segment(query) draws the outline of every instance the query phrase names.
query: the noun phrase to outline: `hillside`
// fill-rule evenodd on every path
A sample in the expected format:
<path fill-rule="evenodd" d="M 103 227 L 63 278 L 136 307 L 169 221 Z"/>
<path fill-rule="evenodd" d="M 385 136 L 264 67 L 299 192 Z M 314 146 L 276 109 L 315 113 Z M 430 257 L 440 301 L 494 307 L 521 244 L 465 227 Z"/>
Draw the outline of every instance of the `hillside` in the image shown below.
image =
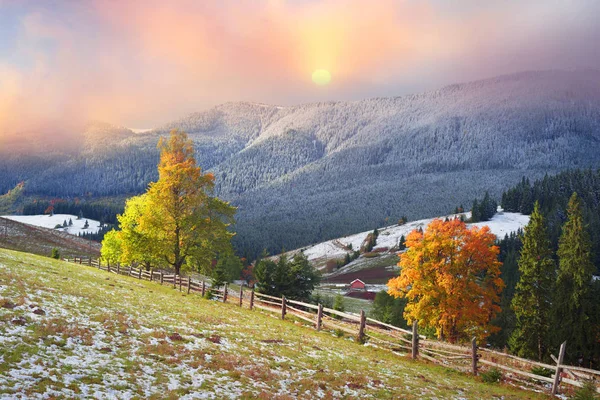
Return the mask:
<path fill-rule="evenodd" d="M 0 368 L 0 397 L 132 398 L 267 398 L 271 399 L 312 398 L 473 398 L 533 399 L 546 396 L 502 385 L 483 384 L 475 378 L 422 362 L 412 362 L 404 357 L 369 346 L 362 346 L 349 339 L 338 338 L 329 332 L 317 332 L 289 321 L 282 321 L 270 315 L 200 298 L 196 295 L 184 295 L 165 286 L 118 275 L 110 275 L 91 268 L 12 251 L 0 250 L 0 330 L 1 359 Z"/>
<path fill-rule="evenodd" d="M 34 226 L 9 219 L 0 217 L 0 248 L 4 248 L 26 252 L 45 256 L 49 256 L 53 248 L 58 248 L 62 257 L 86 256 L 90 255 L 94 257 L 99 256 L 100 251 L 100 247 L 99 243 L 80 238 L 71 234 L 57 230 Z"/>
<path fill-rule="evenodd" d="M 367 231 L 323 242 L 287 252 L 290 257 L 302 250 L 313 265 L 325 273 L 324 277 L 327 282 L 341 282 L 346 283 L 358 278 L 367 283 L 378 283 L 383 284 L 398 274 L 397 261 L 398 246 L 402 236 L 406 237 L 411 231 L 421 228 L 425 229 L 434 218 L 410 221 L 401 225 L 394 225 L 378 228 L 378 236 L 373 251 L 366 254 L 362 254 L 356 259 L 338 269 L 332 271 L 327 269 L 327 262 L 333 260 L 343 261 L 347 253 L 351 255 L 355 250 L 359 250 L 372 231 Z M 529 216 L 518 213 L 500 211 L 490 221 L 474 223 L 467 225 L 480 227 L 487 226 L 500 239 L 509 234 L 525 227 L 529 220 Z M 454 218 L 462 214 L 452 214 L 437 218 Z M 470 218 L 470 213 L 462 213 L 465 219 Z"/>
<path fill-rule="evenodd" d="M 156 141 L 173 127 L 187 131 L 194 140 L 200 165 L 216 175 L 216 194 L 238 205 L 236 246 L 241 254 L 256 255 L 265 247 L 272 253 L 374 228 L 405 215 L 411 220 L 446 214 L 460 204 L 467 205 L 487 190 L 497 199 L 506 188 L 519 182 L 523 176 L 534 178 L 571 168 L 600 166 L 600 70 L 525 72 L 475 82 L 453 85 L 423 94 L 347 102 L 318 103 L 287 107 L 250 103 L 227 103 L 204 112 L 195 113 L 150 132 L 137 134 L 126 129 L 97 124 L 81 128 L 81 145 L 77 153 L 66 157 L 59 152 L 37 153 L 28 157 L 15 153 L 6 154 L 0 162 L 0 192 L 5 192 L 24 179 L 29 195 L 72 197 L 85 195 L 113 196 L 142 192 L 149 181 L 156 178 Z"/>
<path fill-rule="evenodd" d="M 53 229 L 58 225 L 62 225 L 66 222 L 72 221 L 72 225 L 60 229 L 60 231 L 76 236 L 81 233 L 96 233 L 101 226 L 100 222 L 92 219 L 85 218 L 79 219 L 76 215 L 68 214 L 58 214 L 48 215 L 42 214 L 44 215 L 4 215 L 0 217 L 26 224 L 44 228 Z M 84 228 L 86 220 L 88 223 L 88 228 Z"/>

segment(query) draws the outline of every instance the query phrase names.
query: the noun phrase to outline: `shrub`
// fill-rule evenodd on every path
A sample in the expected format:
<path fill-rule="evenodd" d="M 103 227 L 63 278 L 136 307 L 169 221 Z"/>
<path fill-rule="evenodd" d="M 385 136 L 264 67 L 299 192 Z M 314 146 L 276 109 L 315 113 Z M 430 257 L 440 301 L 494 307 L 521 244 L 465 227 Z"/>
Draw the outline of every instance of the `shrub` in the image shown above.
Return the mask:
<path fill-rule="evenodd" d="M 334 271 L 339 268 L 338 260 L 336 259 L 331 259 L 327 261 L 326 264 L 325 270 L 329 273 Z"/>
<path fill-rule="evenodd" d="M 495 383 L 499 382 L 502 378 L 502 373 L 498 368 L 494 367 L 486 371 L 481 373 L 481 377 L 483 381 L 483 382 L 490 383 Z"/>
<path fill-rule="evenodd" d="M 590 380 L 586 380 L 583 385 L 583 387 L 577 389 L 571 399 L 578 400 L 599 400 L 600 396 L 597 394 L 596 387 L 594 381 Z"/>
<path fill-rule="evenodd" d="M 389 249 L 389 247 L 378 247 L 380 248 L 376 248 L 371 251 L 374 253 L 380 253 L 387 252 Z"/>
<path fill-rule="evenodd" d="M 58 248 L 52 248 L 51 254 L 51 258 L 58 259 L 60 259 L 60 253 Z"/>
<path fill-rule="evenodd" d="M 372 258 L 379 257 L 380 255 L 379 253 L 375 252 L 367 252 L 363 254 L 363 257 L 368 258 Z"/>
<path fill-rule="evenodd" d="M 534 367 L 531 368 L 531 372 L 534 374 L 539 375 L 545 377 L 551 377 L 553 373 L 553 371 L 547 368 L 534 366 Z"/>
<path fill-rule="evenodd" d="M 344 303 L 344 297 L 340 294 L 336 294 L 334 302 L 332 308 L 337 311 L 343 312 L 345 310 Z M 333 315 L 333 318 L 338 319 L 342 319 L 342 317 L 337 315 Z"/>
<path fill-rule="evenodd" d="M 339 329 L 335 329 L 334 331 L 334 335 L 337 337 L 344 337 L 345 333 L 343 330 Z"/>

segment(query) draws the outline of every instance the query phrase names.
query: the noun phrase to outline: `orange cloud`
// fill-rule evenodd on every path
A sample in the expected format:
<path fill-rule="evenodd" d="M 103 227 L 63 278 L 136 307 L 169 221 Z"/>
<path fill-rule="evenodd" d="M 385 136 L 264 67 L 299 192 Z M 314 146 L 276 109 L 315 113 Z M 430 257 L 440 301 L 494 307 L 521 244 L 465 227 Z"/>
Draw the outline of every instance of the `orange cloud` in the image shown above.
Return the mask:
<path fill-rule="evenodd" d="M 513 51 L 527 37 L 541 37 L 544 27 L 536 22 L 538 7 L 526 7 L 517 2 L 492 2 L 461 12 L 449 12 L 429 2 L 384 0 L 368 2 L 361 0 L 224 0 L 219 2 L 187 0 L 168 2 L 156 0 L 133 0 L 113 1 L 97 0 L 93 2 L 65 3 L 58 12 L 35 6 L 21 19 L 13 55 L 21 62 L 0 59 L 0 133 L 53 121 L 99 119 L 118 124 L 142 128 L 154 126 L 193 111 L 201 110 L 221 102 L 241 100 L 288 104 L 302 102 L 378 95 L 380 90 L 407 87 L 419 89 L 432 87 L 431 80 L 449 83 L 447 77 L 465 79 L 461 69 L 476 71 L 467 79 L 474 79 L 493 69 L 497 60 L 482 62 L 479 55 Z M 318 87 L 310 81 L 314 69 L 328 69 L 333 77 L 330 86 Z M 547 14 L 545 18 L 559 20 L 568 10 Z M 529 64 L 518 61 L 511 68 Z"/>

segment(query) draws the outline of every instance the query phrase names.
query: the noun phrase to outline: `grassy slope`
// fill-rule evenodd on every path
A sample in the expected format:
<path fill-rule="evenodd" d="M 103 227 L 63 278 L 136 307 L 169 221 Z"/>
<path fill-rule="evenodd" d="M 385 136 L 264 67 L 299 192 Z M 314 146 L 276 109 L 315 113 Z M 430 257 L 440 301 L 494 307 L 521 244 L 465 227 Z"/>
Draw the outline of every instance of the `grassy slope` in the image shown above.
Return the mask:
<path fill-rule="evenodd" d="M 58 248 L 61 256 L 65 257 L 84 256 L 89 256 L 98 257 L 100 253 L 100 244 L 92 241 L 81 238 L 67 233 L 21 223 L 4 218 L 0 218 L 0 248 L 4 248 L 42 255 L 50 255 L 53 247 Z"/>
<path fill-rule="evenodd" d="M 469 376 L 421 362 L 415 363 L 403 357 L 369 346 L 360 346 L 348 338 L 338 338 L 329 332 L 318 332 L 289 321 L 281 321 L 273 315 L 203 299 L 196 295 L 186 296 L 168 287 L 37 256 L 0 249 L 0 305 L 17 305 L 12 308 L 0 307 L 0 396 L 17 397 L 17 393 L 30 396 L 44 393 L 58 397 L 187 398 L 361 398 L 539 398 L 544 396 L 506 386 L 484 384 Z M 39 307 L 46 315 L 34 314 Z"/>

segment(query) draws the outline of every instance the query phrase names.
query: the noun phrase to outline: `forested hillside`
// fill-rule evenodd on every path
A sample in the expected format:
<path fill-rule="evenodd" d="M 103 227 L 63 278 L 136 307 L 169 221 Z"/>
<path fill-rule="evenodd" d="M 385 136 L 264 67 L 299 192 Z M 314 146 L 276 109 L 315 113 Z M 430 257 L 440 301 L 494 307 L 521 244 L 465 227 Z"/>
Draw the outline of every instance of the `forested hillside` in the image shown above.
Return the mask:
<path fill-rule="evenodd" d="M 468 204 L 487 190 L 494 199 L 523 177 L 538 178 L 567 169 L 600 166 L 600 71 L 549 71 L 520 73 L 477 82 L 454 85 L 424 94 L 349 102 L 334 102 L 285 107 L 248 103 L 229 103 L 187 117 L 145 134 L 137 134 L 125 129 L 95 123 L 84 128 L 80 148 L 71 153 L 57 151 L 29 153 L 27 157 L 13 151 L 0 157 L 0 192 L 4 193 L 21 181 L 26 181 L 26 195 L 72 198 L 76 196 L 115 196 L 142 192 L 155 176 L 157 138 L 173 128 L 184 129 L 194 141 L 199 165 L 215 174 L 216 194 L 238 206 L 235 243 L 240 253 L 253 257 L 266 247 L 271 253 L 375 228 L 406 215 L 411 220 L 450 213 L 459 204 Z"/>
<path fill-rule="evenodd" d="M 551 242 L 554 249 L 558 248 L 558 242 L 561 232 L 561 228 L 567 218 L 566 209 L 571 195 L 576 192 L 582 204 L 583 214 L 592 243 L 592 247 L 595 258 L 595 264 L 598 268 L 597 275 L 600 275 L 600 170 L 575 170 L 563 172 L 555 176 L 546 176 L 542 179 L 536 180 L 532 185 L 528 179 L 523 179 L 519 184 L 502 194 L 502 206 L 507 211 L 519 212 L 530 215 L 535 201 L 539 202 L 541 211 L 546 218 Z"/>
<path fill-rule="evenodd" d="M 531 214 L 535 201 L 539 202 L 540 210 L 544 217 L 545 224 L 550 242 L 552 255 L 558 266 L 558 256 L 559 240 L 564 225 L 567 220 L 567 206 L 573 193 L 576 192 L 581 204 L 583 220 L 591 242 L 591 254 L 596 270 L 595 275 L 600 275 L 600 216 L 598 212 L 600 205 L 600 170 L 573 170 L 563 172 L 554 176 L 546 176 L 532 183 L 525 178 L 518 184 L 504 192 L 502 196 L 502 206 L 506 211 L 519 212 Z M 502 312 L 494 322 L 503 329 L 498 334 L 491 336 L 491 341 L 495 346 L 502 347 L 506 345 L 509 337 L 515 327 L 515 317 L 511 305 L 515 292 L 515 288 L 520 276 L 518 264 L 521 255 L 523 231 L 512 233 L 499 241 L 500 253 L 499 259 L 503 262 L 502 271 L 502 278 L 506 285 L 502 295 L 501 304 Z M 597 305 L 600 299 L 600 281 L 596 280 L 592 286 L 590 302 Z M 597 346 L 592 350 L 597 358 L 600 350 Z M 586 321 L 587 325 L 599 324 L 595 321 Z"/>

